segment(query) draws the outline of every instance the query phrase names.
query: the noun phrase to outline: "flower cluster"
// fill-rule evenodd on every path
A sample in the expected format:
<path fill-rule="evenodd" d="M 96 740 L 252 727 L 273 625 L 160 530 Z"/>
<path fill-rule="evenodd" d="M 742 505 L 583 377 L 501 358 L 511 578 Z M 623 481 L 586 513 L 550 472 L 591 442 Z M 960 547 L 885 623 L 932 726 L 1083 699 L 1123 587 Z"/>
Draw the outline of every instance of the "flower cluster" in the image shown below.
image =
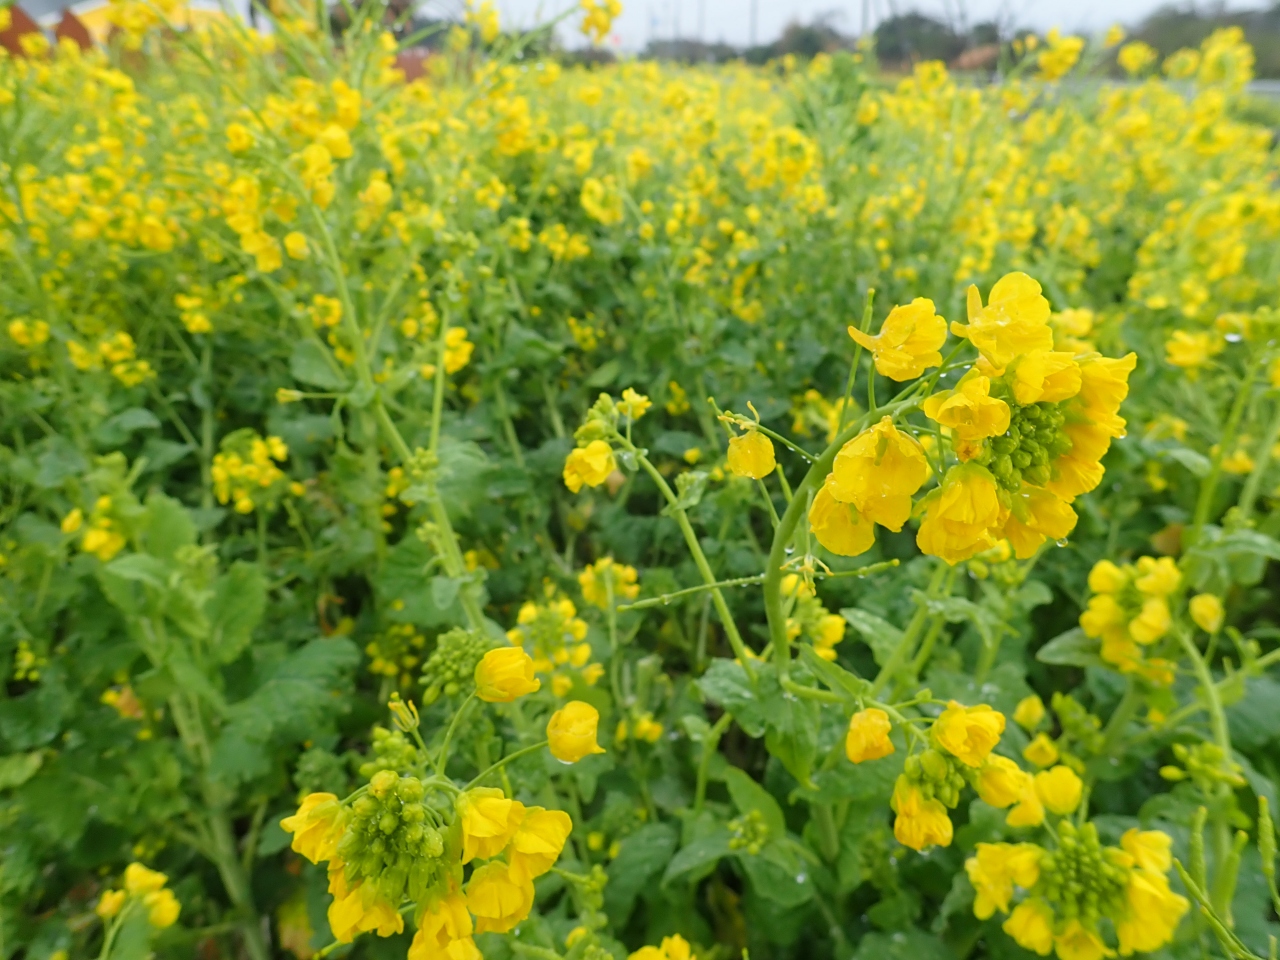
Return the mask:
<path fill-rule="evenodd" d="M 1189 902 L 1170 888 L 1167 875 L 1172 866 L 1171 838 L 1161 831 L 1127 830 L 1118 847 L 1102 845 L 1092 821 L 1078 827 L 1066 819 L 1059 824 L 1056 841 L 1048 848 L 1031 843 L 980 843 L 964 866 L 976 892 L 974 914 L 984 920 L 998 911 L 1009 914 L 1002 927 L 1019 945 L 1043 956 L 1055 951 L 1060 960 L 1099 960 L 1116 952 L 1105 941 L 1099 922 L 1108 919 L 1114 927 L 1121 956 L 1158 950 L 1169 942 Z M 1010 909 L 1014 897 L 1021 892 L 1023 899 Z"/>
<path fill-rule="evenodd" d="M 286 475 L 277 465 L 288 459 L 288 447 L 279 436 L 261 437 L 250 428 L 229 434 L 223 439 L 219 453 L 215 455 L 210 471 L 215 495 L 220 503 L 232 503 L 237 513 L 250 514 L 259 506 L 274 503 L 286 490 L 295 494 L 301 493 L 300 486 L 290 484 Z"/>
<path fill-rule="evenodd" d="M 584 601 L 606 611 L 612 604 L 634 600 L 639 595 L 638 572 L 634 567 L 617 562 L 611 557 L 604 557 L 588 565 L 577 575 Z"/>
<path fill-rule="evenodd" d="M 95 908 L 97 915 L 103 919 L 121 921 L 130 913 L 136 910 L 144 910 L 150 927 L 163 930 L 177 922 L 182 906 L 167 885 L 168 877 L 164 874 L 150 869 L 138 862 L 129 863 L 124 873 L 121 888 L 104 892 Z"/>
<path fill-rule="evenodd" d="M 478 631 L 455 628 L 437 635 L 435 648 L 427 659 L 423 667 L 421 682 L 424 687 L 423 702 L 427 704 L 433 703 L 442 695 L 451 698 L 466 694 L 474 685 L 474 677 L 477 666 L 485 655 L 493 646 L 493 642 Z"/>
<path fill-rule="evenodd" d="M 104 562 L 109 561 L 125 547 L 126 539 L 121 530 L 120 519 L 113 508 L 113 498 L 108 495 L 101 495 L 95 502 L 86 527 L 84 514 L 80 508 L 74 508 L 60 521 L 63 534 L 74 535 L 83 531 L 80 541 L 81 550 L 97 557 Z"/>
<path fill-rule="evenodd" d="M 554 592 L 545 603 L 525 602 L 518 612 L 516 625 L 506 633 L 509 642 L 530 652 L 536 672 L 549 677 L 553 692 L 558 697 L 564 697 L 572 687 L 576 675 L 588 686 L 594 685 L 604 673 L 604 666 L 592 660 L 592 647 L 586 640 L 588 625 L 577 614 L 577 608 L 571 600 L 563 597 L 555 598 Z M 601 576 L 610 567 L 601 567 Z M 597 575 L 593 571 L 592 584 Z"/>
<path fill-rule="evenodd" d="M 1167 685 L 1173 681 L 1173 663 L 1169 659 L 1145 655 L 1144 650 L 1152 647 L 1167 636 L 1173 623 L 1169 600 L 1181 587 L 1181 576 L 1177 564 L 1170 558 L 1141 557 L 1133 564 L 1117 565 L 1109 560 L 1099 561 L 1090 572 L 1088 582 L 1092 594 L 1079 622 L 1087 636 L 1101 639 L 1100 654 L 1103 660 L 1125 673 L 1138 673 L 1153 682 Z"/>
<path fill-rule="evenodd" d="M 407 686 L 412 678 L 412 671 L 421 661 L 421 654 L 426 638 L 410 623 L 390 625 L 366 645 L 365 652 L 369 659 L 368 669 L 373 673 L 398 680 L 401 686 Z"/>

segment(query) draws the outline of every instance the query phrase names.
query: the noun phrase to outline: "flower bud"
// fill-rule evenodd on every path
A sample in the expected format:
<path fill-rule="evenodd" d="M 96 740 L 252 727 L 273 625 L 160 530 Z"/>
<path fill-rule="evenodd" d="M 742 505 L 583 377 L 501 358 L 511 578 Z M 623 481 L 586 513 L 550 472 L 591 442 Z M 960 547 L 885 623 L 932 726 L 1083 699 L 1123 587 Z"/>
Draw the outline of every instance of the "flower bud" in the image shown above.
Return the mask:
<path fill-rule="evenodd" d="M 774 447 L 770 439 L 756 429 L 749 429 L 745 434 L 731 438 L 728 445 L 727 468 L 736 476 L 762 479 L 772 473 L 776 466 Z"/>
<path fill-rule="evenodd" d="M 1189 612 L 1192 619 L 1201 629 L 1210 634 L 1217 633 L 1221 628 L 1224 618 L 1224 609 L 1221 600 L 1213 594 L 1204 593 L 1194 596 L 1189 603 Z"/>
<path fill-rule="evenodd" d="M 478 697 L 488 702 L 511 702 L 523 695 L 537 691 L 540 687 L 540 681 L 534 677 L 534 662 L 521 647 L 499 647 L 488 652 L 475 667 L 475 679 Z"/>
<path fill-rule="evenodd" d="M 557 759 L 565 763 L 575 763 L 586 755 L 606 752 L 597 744 L 597 728 L 600 714 L 593 706 L 581 701 L 572 701 L 552 715 L 547 727 L 547 735 L 551 752 Z"/>
<path fill-rule="evenodd" d="M 846 754 L 851 762 L 858 763 L 881 758 L 893 753 L 895 749 L 889 737 L 891 726 L 888 716 L 884 711 L 876 708 L 868 708 L 856 713 L 851 717 L 846 738 Z"/>

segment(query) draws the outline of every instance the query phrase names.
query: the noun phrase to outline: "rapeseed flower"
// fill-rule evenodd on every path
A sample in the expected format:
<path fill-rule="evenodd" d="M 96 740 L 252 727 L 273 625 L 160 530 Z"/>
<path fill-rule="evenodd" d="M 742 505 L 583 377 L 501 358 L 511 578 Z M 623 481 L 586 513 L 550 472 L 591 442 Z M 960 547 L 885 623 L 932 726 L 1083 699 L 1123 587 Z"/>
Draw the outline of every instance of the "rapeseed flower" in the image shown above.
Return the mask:
<path fill-rule="evenodd" d="M 854 504 L 862 518 L 897 532 L 910 515 L 913 496 L 932 472 L 920 442 L 898 430 L 888 416 L 880 421 L 845 444 L 836 456 L 828 484 L 832 495 L 837 501 Z"/>
<path fill-rule="evenodd" d="M 909 304 L 894 306 L 882 325 L 879 334 L 871 336 L 852 326 L 848 326 L 848 333 L 855 342 L 872 352 L 877 372 L 899 382 L 920 377 L 926 369 L 940 365 L 943 359 L 939 350 L 947 338 L 947 327 L 945 319 L 937 314 L 932 300 L 917 298 Z"/>
<path fill-rule="evenodd" d="M 891 726 L 888 716 L 884 711 L 877 708 L 868 708 L 853 714 L 850 719 L 845 742 L 846 755 L 851 762 L 858 763 L 881 758 L 893 753 L 895 749 L 889 737 Z"/>

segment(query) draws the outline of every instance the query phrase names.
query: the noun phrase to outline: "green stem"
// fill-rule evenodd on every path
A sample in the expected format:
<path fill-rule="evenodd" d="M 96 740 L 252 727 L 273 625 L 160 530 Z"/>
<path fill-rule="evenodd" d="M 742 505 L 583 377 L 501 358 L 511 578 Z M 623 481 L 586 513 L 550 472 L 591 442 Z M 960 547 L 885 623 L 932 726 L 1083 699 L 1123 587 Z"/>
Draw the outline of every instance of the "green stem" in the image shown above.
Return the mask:
<path fill-rule="evenodd" d="M 1213 499 L 1222 471 L 1222 461 L 1230 452 L 1235 443 L 1238 426 L 1252 394 L 1253 383 L 1264 356 L 1263 351 L 1258 351 L 1252 357 L 1244 373 L 1221 436 L 1217 452 L 1213 458 L 1210 471 L 1201 484 L 1187 545 L 1193 548 L 1198 542 L 1213 505 Z"/>
<path fill-rule="evenodd" d="M 471 780 L 464 789 L 471 790 L 492 773 L 495 772 L 514 760 L 530 754 L 548 746 L 549 740 L 542 741 L 509 754 L 491 765 Z"/>
<path fill-rule="evenodd" d="M 709 584 L 703 584 L 654 597 L 646 598 L 630 604 L 621 605 L 616 608 L 617 612 L 626 612 L 647 609 L 655 606 L 666 605 L 675 599 L 713 589 L 741 586 L 762 583 L 765 578 L 765 574 L 756 575 L 720 581 Z"/>
<path fill-rule="evenodd" d="M 1271 461 L 1271 451 L 1280 439 L 1280 402 L 1277 402 L 1274 416 L 1255 457 L 1255 464 L 1243 487 L 1239 502 L 1239 511 L 1241 520 L 1246 522 L 1250 519 L 1257 496 L 1262 477 Z"/>
<path fill-rule="evenodd" d="M 1104 737 L 1101 753 L 1103 757 L 1114 756 L 1115 752 L 1125 728 L 1135 715 L 1142 702 L 1141 692 L 1134 680 L 1130 678 L 1123 696 L 1110 717 L 1104 731 Z"/>
<path fill-rule="evenodd" d="M 435 772 L 438 777 L 442 777 L 447 763 L 451 741 L 459 721 L 477 695 L 474 689 L 460 706 L 454 715 L 447 729 L 436 763 Z"/>
<path fill-rule="evenodd" d="M 872 685 L 871 696 L 878 697 L 888 683 L 892 680 L 914 651 L 916 638 L 923 628 L 928 617 L 927 601 L 936 595 L 950 569 L 945 563 L 939 563 L 932 575 L 925 594 L 903 633 L 897 645 L 878 673 Z"/>
<path fill-rule="evenodd" d="M 704 739 L 697 774 L 693 812 L 697 815 L 702 809 L 705 801 L 706 787 L 708 782 L 710 761 L 717 749 L 719 741 L 732 722 L 732 715 L 726 712 L 709 729 Z"/>
<path fill-rule="evenodd" d="M 240 915 L 239 928 L 246 952 L 251 960 L 269 960 L 271 953 L 263 936 L 258 914 L 254 905 L 248 877 L 237 854 L 235 839 L 225 809 L 218 809 L 209 814 L 209 828 L 213 843 L 214 861 L 233 906 Z"/>

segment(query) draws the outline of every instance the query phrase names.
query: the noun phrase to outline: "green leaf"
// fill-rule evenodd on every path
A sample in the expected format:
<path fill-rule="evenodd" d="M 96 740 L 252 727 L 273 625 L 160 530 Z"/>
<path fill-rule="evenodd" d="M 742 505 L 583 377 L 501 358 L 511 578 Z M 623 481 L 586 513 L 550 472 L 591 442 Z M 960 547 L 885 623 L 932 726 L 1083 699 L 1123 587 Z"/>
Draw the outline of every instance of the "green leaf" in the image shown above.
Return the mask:
<path fill-rule="evenodd" d="M 1005 628 L 997 614 L 989 608 L 962 597 L 953 596 L 925 600 L 926 608 L 931 614 L 942 616 L 948 623 L 970 623 L 976 629 L 987 647 L 993 647 Z"/>
<path fill-rule="evenodd" d="M 47 441 L 45 450 L 38 458 L 38 470 L 34 479 L 35 486 L 48 489 L 58 487 L 68 478 L 79 475 L 88 469 L 88 464 L 84 456 L 72 442 L 60 436 L 54 436 Z"/>
<path fill-rule="evenodd" d="M 812 899 L 815 891 L 809 868 L 783 842 L 769 841 L 759 855 L 739 854 L 738 859 L 758 895 L 785 907 L 795 907 Z"/>
<path fill-rule="evenodd" d="M 462 610 L 456 601 L 442 607 L 435 602 L 436 591 L 432 584 L 432 571 L 438 567 L 432 549 L 411 533 L 389 551 L 381 572 L 374 581 L 378 595 L 380 608 L 387 611 L 388 617 L 399 622 L 409 622 L 425 627 L 459 624 L 463 622 Z"/>
<path fill-rule="evenodd" d="M 840 612 L 847 622 L 860 633 L 871 648 L 875 660 L 878 665 L 884 665 L 899 645 L 903 635 L 902 630 L 875 614 L 856 608 L 844 608 Z"/>
<path fill-rule="evenodd" d="M 752 810 L 759 811 L 772 837 L 784 837 L 786 833 L 785 817 L 776 799 L 744 771 L 735 767 L 729 767 L 724 772 L 724 780 L 734 803 L 740 813 L 746 813 Z"/>
<path fill-rule="evenodd" d="M 196 543 L 196 528 L 186 509 L 179 501 L 158 492 L 153 492 L 147 497 L 142 541 L 147 553 L 165 560 L 172 560 L 179 548 Z"/>
<path fill-rule="evenodd" d="M 801 659 L 814 675 L 836 693 L 845 693 L 854 698 L 866 697 L 870 694 L 871 682 L 855 675 L 832 661 L 825 660 L 816 653 L 812 647 L 802 643 L 798 648 Z"/>
<path fill-rule="evenodd" d="M 705 674 L 695 682 L 706 699 L 728 711 L 748 735 L 759 738 L 766 731 L 763 711 L 743 668 L 732 659 L 718 658 L 713 660 Z"/>
<path fill-rule="evenodd" d="M 214 594 L 207 603 L 206 612 L 211 623 L 210 648 L 218 663 L 227 664 L 237 659 L 250 642 L 253 631 L 261 620 L 266 607 L 267 591 L 266 576 L 257 564 L 239 560 L 215 582 Z"/>
<path fill-rule="evenodd" d="M 637 896 L 653 877 L 666 867 L 675 851 L 678 839 L 675 827 L 665 823 L 652 823 L 644 826 L 620 842 L 619 854 L 609 864 L 607 871 L 609 880 L 604 892 L 605 908 L 618 928 L 624 926 L 631 913 Z"/>
<path fill-rule="evenodd" d="M 916 929 L 909 928 L 891 933 L 872 932 L 862 938 L 851 960 L 953 960 L 953 954 L 939 937 Z"/>
<path fill-rule="evenodd" d="M 705 491 L 709 473 L 695 470 L 679 474 L 676 479 L 676 488 L 677 498 L 675 502 L 663 508 L 661 512 L 666 516 L 673 516 L 678 511 L 688 511 L 699 504 Z"/>
<path fill-rule="evenodd" d="M 126 442 L 132 433 L 141 430 L 157 429 L 161 425 L 159 419 L 150 411 L 144 408 L 133 407 L 126 409 L 102 422 L 94 432 L 94 440 L 102 447 L 117 447 Z"/>
<path fill-rule="evenodd" d="M 662 879 L 664 885 L 669 884 L 688 873 L 700 871 L 732 852 L 729 846 L 730 834 L 727 829 L 721 828 L 714 833 L 694 840 L 679 851 L 669 862 Z"/>
<path fill-rule="evenodd" d="M 1100 640 L 1086 636 L 1081 628 L 1076 627 L 1061 634 L 1048 642 L 1037 651 L 1036 659 L 1046 664 L 1083 667 L 1104 665 L 1098 654 L 1100 647 Z"/>
<path fill-rule="evenodd" d="M 321 343 L 312 338 L 305 338 L 296 342 L 292 351 L 289 362 L 291 375 L 302 383 L 320 388 L 327 391 L 345 391 L 348 385 L 345 377 L 330 353 Z"/>
<path fill-rule="evenodd" d="M 21 785 L 31 778 L 43 764 L 44 756 L 42 750 L 0 757 L 0 790 L 13 788 Z"/>
<path fill-rule="evenodd" d="M 1188 448 L 1179 447 L 1167 451 L 1167 455 L 1173 460 L 1183 466 L 1198 478 L 1204 478 L 1210 473 L 1212 466 L 1210 459 L 1199 453 Z"/>
<path fill-rule="evenodd" d="M 621 363 L 615 359 L 606 362 L 593 371 L 585 381 L 586 386 L 593 389 L 600 389 L 610 385 L 616 381 L 622 369 Z"/>

